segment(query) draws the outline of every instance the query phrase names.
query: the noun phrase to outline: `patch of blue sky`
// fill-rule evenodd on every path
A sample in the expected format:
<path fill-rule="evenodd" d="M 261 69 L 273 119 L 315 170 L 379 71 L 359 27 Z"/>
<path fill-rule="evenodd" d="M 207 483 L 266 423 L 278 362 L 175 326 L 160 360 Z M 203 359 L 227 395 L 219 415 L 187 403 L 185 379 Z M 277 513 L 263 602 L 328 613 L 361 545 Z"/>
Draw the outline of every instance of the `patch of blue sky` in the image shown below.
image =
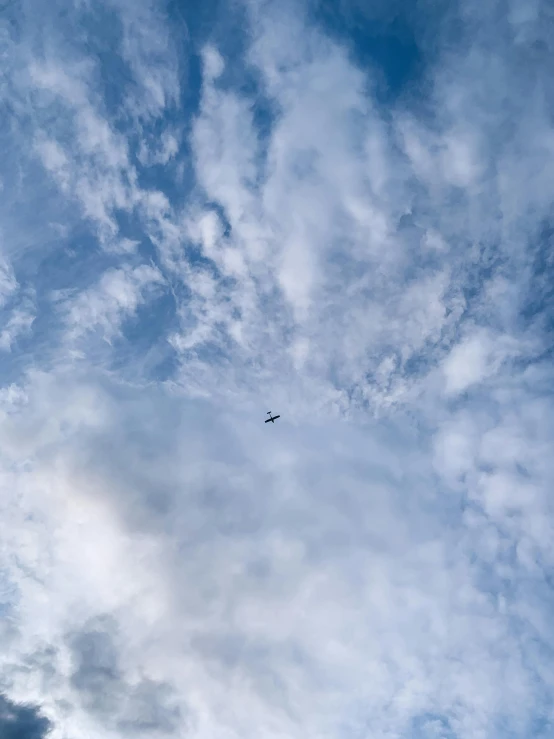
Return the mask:
<path fill-rule="evenodd" d="M 59 241 L 55 248 L 45 254 L 35 262 L 35 283 L 41 295 L 85 289 L 95 284 L 99 276 L 106 270 L 117 266 L 121 260 L 120 256 L 100 249 L 95 233 L 86 222 L 82 222 L 63 239 Z"/>
<path fill-rule="evenodd" d="M 520 306 L 519 319 L 524 327 L 537 327 L 543 332 L 547 341 L 554 333 L 554 229 L 549 223 L 542 227 L 530 244 L 529 265 Z"/>
<path fill-rule="evenodd" d="M 456 739 L 456 733 L 451 724 L 451 720 L 446 716 L 430 712 L 419 715 L 412 720 L 408 735 L 409 739 L 440 739 Z"/>
<path fill-rule="evenodd" d="M 531 720 L 529 730 L 529 736 L 533 737 L 533 739 L 548 739 L 552 734 L 554 730 L 554 723 L 552 720 L 545 717 L 548 713 L 548 701 L 545 701 L 544 712 L 545 716 L 538 717 Z"/>
<path fill-rule="evenodd" d="M 148 382 L 155 381 L 164 382 L 173 376 L 178 366 L 177 354 L 169 341 L 171 334 L 178 331 L 180 324 L 177 316 L 175 298 L 171 292 L 161 291 L 158 295 L 139 305 L 135 314 L 124 321 L 121 327 L 121 339 L 114 339 L 114 351 L 110 354 L 109 368 L 121 374 L 125 379 Z"/>
<path fill-rule="evenodd" d="M 36 294 L 37 314 L 33 330 L 36 340 L 47 335 L 53 342 L 61 336 L 56 334 L 64 317 L 60 308 L 66 300 L 95 285 L 102 274 L 108 269 L 116 267 L 121 259 L 100 249 L 96 237 L 86 226 L 79 228 L 58 243 L 30 265 L 30 275 L 22 270 L 20 276 L 22 287 L 28 282 L 33 285 Z"/>
<path fill-rule="evenodd" d="M 215 336 L 197 343 L 194 347 L 183 352 L 183 361 L 186 362 L 188 358 L 200 361 L 213 368 L 220 368 L 231 367 L 233 363 L 232 340 L 224 333 L 219 333 L 216 326 L 214 332 Z"/>
<path fill-rule="evenodd" d="M 185 136 L 186 131 L 183 127 L 175 132 L 178 145 L 177 155 L 165 160 L 160 157 L 160 161 L 141 162 L 142 154 L 148 146 L 154 152 L 163 148 L 164 131 L 171 131 L 170 115 L 163 119 L 159 119 L 148 131 L 143 131 L 134 139 L 135 145 L 130 147 L 132 160 L 137 172 L 137 184 L 145 191 L 161 191 L 168 200 L 171 206 L 178 210 L 182 209 L 194 194 L 195 180 L 191 160 L 190 144 Z"/>
<path fill-rule="evenodd" d="M 5 388 L 20 382 L 28 370 L 36 366 L 51 367 L 55 354 L 56 330 L 39 331 L 33 324 L 31 331 L 23 333 L 16 338 L 9 351 L 3 351 L 0 355 L 0 387 Z M 6 315 L 6 324 L 9 319 Z"/>
<path fill-rule="evenodd" d="M 3 158 L 2 187 L 0 206 L 2 221 L 0 236 L 2 251 L 13 262 L 15 271 L 25 279 L 25 275 L 31 275 L 44 255 L 53 252 L 60 243 L 65 243 L 68 231 L 79 219 L 73 207 L 60 197 L 59 191 L 39 163 L 32 160 L 16 138 L 6 136 L 0 138 L 1 145 L 6 154 Z"/>
<path fill-rule="evenodd" d="M 144 224 L 135 210 L 129 211 L 120 209 L 113 212 L 113 219 L 117 226 L 117 234 L 113 241 L 113 251 L 109 246 L 106 252 L 95 256 L 102 271 L 111 266 L 116 266 L 121 263 L 133 265 L 154 263 L 163 273 L 164 266 L 160 257 L 159 249 L 155 246 L 145 229 Z M 167 194 L 165 188 L 163 194 Z"/>
<path fill-rule="evenodd" d="M 403 96 L 413 97 L 424 94 L 425 74 L 432 64 L 427 48 L 423 48 L 424 39 L 418 33 L 417 10 L 414 4 L 408 0 L 400 2 L 366 4 L 347 0 L 315 0 L 311 5 L 311 16 L 327 34 L 349 49 L 355 62 L 368 73 L 376 100 L 385 107 L 392 102 Z M 433 11 L 426 14 L 426 24 L 433 25 Z"/>

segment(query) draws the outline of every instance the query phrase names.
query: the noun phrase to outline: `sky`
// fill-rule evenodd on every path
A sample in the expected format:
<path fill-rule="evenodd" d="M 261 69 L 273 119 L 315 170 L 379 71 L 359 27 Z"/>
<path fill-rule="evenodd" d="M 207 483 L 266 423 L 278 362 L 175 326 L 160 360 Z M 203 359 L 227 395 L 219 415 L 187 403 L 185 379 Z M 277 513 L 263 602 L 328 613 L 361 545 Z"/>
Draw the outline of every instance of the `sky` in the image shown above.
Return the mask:
<path fill-rule="evenodd" d="M 415 0 L 51 0 L 1 0 L 0 25 L 0 736 L 11 739 L 539 739 L 554 736 L 554 372 L 552 358 L 554 327 L 554 10 L 549 0 Z M 274 425 L 263 423 L 269 410 L 282 416 Z"/>

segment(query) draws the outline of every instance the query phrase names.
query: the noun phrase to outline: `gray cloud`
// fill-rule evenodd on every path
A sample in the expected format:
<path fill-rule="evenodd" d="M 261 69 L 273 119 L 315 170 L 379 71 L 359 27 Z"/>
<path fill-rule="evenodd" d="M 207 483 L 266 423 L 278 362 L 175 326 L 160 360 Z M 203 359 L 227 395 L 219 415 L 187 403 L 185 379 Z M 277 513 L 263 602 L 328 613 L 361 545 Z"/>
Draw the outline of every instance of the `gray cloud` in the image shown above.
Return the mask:
<path fill-rule="evenodd" d="M 117 650 L 108 631 L 102 629 L 102 623 L 95 630 L 85 630 L 73 636 L 70 642 L 70 648 L 75 664 L 75 668 L 71 677 L 71 683 L 82 696 L 85 703 L 90 711 L 101 714 L 106 717 L 115 714 L 121 702 L 121 674 L 118 668 Z"/>
<path fill-rule="evenodd" d="M 133 684 L 127 682 L 125 674 L 120 665 L 121 657 L 117 644 L 117 626 L 112 617 L 96 617 L 79 631 L 69 636 L 68 641 L 73 664 L 70 681 L 86 710 L 97 716 L 104 725 L 114 727 L 122 733 L 131 735 L 146 734 L 181 735 L 185 723 L 178 706 L 171 705 L 173 689 L 167 684 L 144 678 Z"/>

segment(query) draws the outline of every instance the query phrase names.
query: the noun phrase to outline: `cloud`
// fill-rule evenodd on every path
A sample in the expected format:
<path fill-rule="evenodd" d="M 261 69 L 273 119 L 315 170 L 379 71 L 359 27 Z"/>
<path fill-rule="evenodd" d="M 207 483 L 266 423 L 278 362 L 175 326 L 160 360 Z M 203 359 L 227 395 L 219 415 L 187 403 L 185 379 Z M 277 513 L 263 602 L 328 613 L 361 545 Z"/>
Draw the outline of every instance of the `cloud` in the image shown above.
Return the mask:
<path fill-rule="evenodd" d="M 88 97 L 88 85 L 92 74 L 90 65 L 78 66 L 70 72 L 66 71 L 58 61 L 52 61 L 48 66 L 30 65 L 30 83 L 37 96 L 37 108 L 45 108 L 49 105 L 58 105 L 66 123 L 59 132 L 60 140 L 47 139 L 42 132 L 37 133 L 36 151 L 43 165 L 52 176 L 57 185 L 80 203 L 84 215 L 96 225 L 103 239 L 108 240 L 116 236 L 118 229 L 114 216 L 115 209 L 130 210 L 134 207 L 137 196 L 134 187 L 135 174 L 128 158 L 127 143 L 97 111 Z"/>
<path fill-rule="evenodd" d="M 4 351 L 10 351 L 16 339 L 29 332 L 35 319 L 35 308 L 32 294 L 32 290 L 22 290 L 14 271 L 13 267 L 7 259 L 3 258 L 0 264 L 0 309 L 2 309 L 2 324 L 0 328 L 0 348 Z"/>
<path fill-rule="evenodd" d="M 0 333 L 0 348 L 6 351 L 10 351 L 16 339 L 23 334 L 30 331 L 35 319 L 35 313 L 32 306 L 28 306 L 19 308 L 13 310 L 6 324 Z"/>
<path fill-rule="evenodd" d="M 180 34 L 174 39 L 169 23 L 164 22 L 164 17 L 151 2 L 143 2 L 138 5 L 127 0 L 115 0 L 107 4 L 118 10 L 118 18 L 122 28 L 120 47 L 121 58 L 127 63 L 132 73 L 134 82 L 138 88 L 138 94 L 131 94 L 126 102 L 126 106 L 141 119 L 159 116 L 164 110 L 178 105 L 180 96 L 179 71 L 179 64 L 175 46 L 177 39 L 181 44 L 186 35 L 186 26 L 181 25 L 176 27 Z"/>
<path fill-rule="evenodd" d="M 490 594 L 479 589 L 465 540 L 454 543 L 451 529 L 420 506 L 424 500 L 438 501 L 445 490 L 427 488 L 432 476 L 414 441 L 399 440 L 393 430 L 378 441 L 374 429 L 362 436 L 354 427 L 331 424 L 314 428 L 311 436 L 289 424 L 274 437 L 260 438 L 256 424 L 235 408 L 215 410 L 209 402 L 190 402 L 178 409 L 163 392 L 125 391 L 84 379 L 53 381 L 45 375 L 26 390 L 32 403 L 4 425 L 3 454 L 21 460 L 23 439 L 32 466 L 14 496 L 24 495 L 23 517 L 34 511 L 35 523 L 14 527 L 10 547 L 19 556 L 18 588 L 31 624 L 42 593 L 50 593 L 61 613 L 72 612 L 73 635 L 63 636 L 65 619 L 49 618 L 37 632 L 24 629 L 27 653 L 44 642 L 56 644 L 61 653 L 54 662 L 59 691 L 71 679 L 72 722 L 79 727 L 88 710 L 108 729 L 116 721 L 121 733 L 143 679 L 158 696 L 156 682 L 168 683 L 175 695 L 169 702 L 164 737 L 183 725 L 176 708 L 200 736 L 221 724 L 231 731 L 331 731 L 341 715 L 355 727 L 359 721 L 385 736 L 431 710 L 446 717 L 459 735 L 492 730 L 497 715 L 518 723 L 533 700 L 533 678 L 521 661 L 517 637 Z M 13 667 L 8 672 L 15 692 L 30 700 L 36 693 L 26 689 Z M 479 555 L 484 558 L 484 535 L 490 523 L 461 529 L 479 538 Z M 23 577 L 30 567 L 37 579 Z"/>
<path fill-rule="evenodd" d="M 492 338 L 485 330 L 474 330 L 468 338 L 456 344 L 446 359 L 443 366 L 446 382 L 446 393 L 451 394 L 457 394 L 486 379 L 498 371 L 506 358 L 510 356 L 510 341 L 509 337 Z M 515 351 L 517 352 L 517 344 L 513 342 Z"/>
<path fill-rule="evenodd" d="M 5 351 L 0 392 L 0 498 L 5 531 L 0 556 L 2 625 L 1 686 L 11 723 L 22 705 L 39 706 L 54 739 L 65 737 L 342 737 L 485 737 L 546 735 L 552 722 L 551 618 L 552 511 L 551 226 L 550 18 L 544 5 L 485 6 L 464 0 L 441 14 L 423 2 L 417 17 L 401 3 L 368 9 L 347 0 L 327 10 L 341 21 L 334 30 L 317 4 L 215 4 L 208 35 L 194 10 L 119 0 L 94 5 L 60 3 L 61 13 L 46 16 L 33 0 L 8 8 L 2 39 L 5 46 L 3 161 L 2 246 L 0 343 Z M 418 53 L 402 61 L 402 80 L 393 90 L 390 55 L 379 57 L 377 37 L 404 26 Z M 282 416 L 271 430 L 261 424 L 269 407 Z"/>
<path fill-rule="evenodd" d="M 0 293 L 2 304 L 4 304 L 17 289 L 18 284 L 10 264 L 4 261 L 0 268 Z"/>
<path fill-rule="evenodd" d="M 126 685 L 118 663 L 119 659 L 118 652 L 111 634 L 110 623 L 103 623 L 101 619 L 98 623 L 94 623 L 70 637 L 69 642 L 74 665 L 71 682 L 89 712 L 100 715 L 104 723 L 117 726 L 125 733 L 130 732 L 149 735 L 159 730 L 168 734 L 176 732 L 183 725 L 179 709 L 166 706 L 167 694 L 172 695 L 169 686 L 144 679 L 135 686 Z"/>
<path fill-rule="evenodd" d="M 146 294 L 163 282 L 163 276 L 154 266 L 141 265 L 132 269 L 122 269 L 107 271 L 103 274 L 98 285 L 86 291 L 82 291 L 68 308 L 67 321 L 71 338 L 76 338 L 85 332 L 99 328 L 104 338 L 108 341 L 118 333 L 121 324 L 125 318 L 133 316 Z"/>
<path fill-rule="evenodd" d="M 141 142 L 141 150 L 139 154 L 139 158 L 143 166 L 166 165 L 175 157 L 179 150 L 179 141 L 177 136 L 165 130 L 160 139 L 158 144 L 157 140 L 153 147 L 154 151 L 150 151 L 145 141 Z"/>

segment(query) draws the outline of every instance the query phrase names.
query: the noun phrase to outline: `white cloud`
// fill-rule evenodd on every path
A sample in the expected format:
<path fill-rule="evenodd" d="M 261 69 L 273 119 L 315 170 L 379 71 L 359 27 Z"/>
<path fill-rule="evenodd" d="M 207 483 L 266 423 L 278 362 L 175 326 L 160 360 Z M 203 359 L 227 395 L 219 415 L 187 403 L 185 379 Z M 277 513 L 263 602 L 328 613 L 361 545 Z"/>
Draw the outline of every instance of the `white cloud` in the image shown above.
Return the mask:
<path fill-rule="evenodd" d="M 506 623 L 473 585 L 469 562 L 448 555 L 450 544 L 427 514 L 412 508 L 408 518 L 405 498 L 421 467 L 416 458 L 348 428 L 321 428 L 311 443 L 300 428 L 293 438 L 260 438 L 256 425 L 242 421 L 237 439 L 237 416 L 219 415 L 219 431 L 214 435 L 214 410 L 187 402 L 176 453 L 162 450 L 171 437 L 171 400 L 135 391 L 125 412 L 114 392 L 93 382 L 37 377 L 26 390 L 30 403 L 2 426 L 8 462 L 20 460 L 24 438 L 28 467 L 4 502 L 4 513 L 12 522 L 9 549 L 18 555 L 17 579 L 21 633 L 2 657 L 12 696 L 44 703 L 61 732 L 62 716 L 55 699 L 70 701 L 69 719 L 77 737 L 100 730 L 123 734 L 124 704 L 111 716 L 98 711 L 86 719 L 87 696 L 75 681 L 69 693 L 66 686 L 77 667 L 67 629 L 92 630 L 87 624 L 95 614 L 112 613 L 119 628 L 97 622 L 93 630 L 115 640 L 119 672 L 111 690 L 133 691 L 143 677 L 172 686 L 174 702 L 201 737 L 218 727 L 232 735 L 254 736 L 256 731 L 310 735 L 335 730 L 337 719 L 368 721 L 376 734 L 407 730 L 411 716 L 433 711 L 455 717 L 451 706 L 460 705 L 460 736 L 491 729 L 490 717 L 506 708 L 506 694 L 516 722 L 531 690 Z M 31 681 L 8 664 L 15 653 L 36 654 L 44 643 L 57 645 L 50 661 L 47 696 L 41 691 L 38 666 Z M 364 446 L 374 456 L 360 476 L 349 465 Z M 36 625 L 36 615 L 47 594 L 52 604 Z M 395 482 L 401 453 L 404 482 Z M 335 452 L 323 460 L 320 452 L 332 444 Z M 16 524 L 32 511 L 34 522 Z M 227 491 L 220 487 L 221 474 L 228 480 Z M 138 441 L 129 443 L 130 429 Z"/>
<path fill-rule="evenodd" d="M 506 336 L 496 337 L 484 329 L 477 329 L 455 345 L 443 363 L 443 370 L 445 377 L 447 394 L 455 395 L 465 391 L 469 388 L 486 380 L 498 371 L 506 359 L 517 355 L 519 348 L 517 342 Z"/>
<path fill-rule="evenodd" d="M 155 267 L 148 265 L 141 265 L 132 269 L 124 268 L 105 272 L 97 285 L 86 291 L 82 291 L 75 299 L 66 306 L 68 312 L 67 319 L 70 338 L 76 338 L 88 331 L 99 328 L 104 338 L 108 341 L 119 333 L 120 326 L 125 319 L 134 315 L 138 307 L 152 290 L 163 283 L 163 277 Z"/>
<path fill-rule="evenodd" d="M 203 71 L 204 73 L 205 79 L 211 82 L 220 77 L 224 70 L 224 62 L 223 58 L 216 48 L 212 46 L 206 46 L 202 52 Z"/>
<path fill-rule="evenodd" d="M 148 148 L 146 141 L 141 141 L 141 148 L 139 154 L 139 159 L 144 166 L 163 165 L 167 165 L 177 154 L 179 150 L 179 137 L 166 129 L 159 138 L 156 137 L 155 144 Z"/>
<path fill-rule="evenodd" d="M 109 4 L 116 7 L 123 30 L 120 51 L 121 56 L 130 67 L 135 83 L 138 87 L 138 94 L 133 91 L 126 101 L 127 108 L 141 120 L 156 118 L 164 113 L 166 108 L 171 108 L 178 105 L 180 98 L 179 69 L 176 46 L 187 40 L 187 26 L 178 26 L 174 29 L 166 22 L 156 5 L 149 0 L 137 3 L 129 0 L 110 0 Z"/>
<path fill-rule="evenodd" d="M 455 130 L 445 135 L 444 145 L 444 149 L 442 153 L 442 159 L 446 177 L 453 184 L 462 187 L 468 187 L 475 184 L 482 170 L 480 153 L 474 143 L 464 133 L 458 134 Z"/>
<path fill-rule="evenodd" d="M 29 304 L 16 308 L 12 311 L 6 323 L 2 328 L 0 332 L 0 348 L 5 351 L 10 351 L 17 338 L 30 331 L 36 317 L 34 306 Z"/>
<path fill-rule="evenodd" d="M 70 174 L 68 157 L 61 147 L 56 141 L 48 140 L 42 140 L 37 142 L 36 146 L 37 152 L 44 166 L 49 173 L 53 175 L 62 191 L 67 193 L 70 185 L 71 178 Z"/>
<path fill-rule="evenodd" d="M 13 295 L 17 291 L 18 284 L 12 267 L 6 259 L 1 258 L 0 263 L 0 305 L 3 306 Z"/>

